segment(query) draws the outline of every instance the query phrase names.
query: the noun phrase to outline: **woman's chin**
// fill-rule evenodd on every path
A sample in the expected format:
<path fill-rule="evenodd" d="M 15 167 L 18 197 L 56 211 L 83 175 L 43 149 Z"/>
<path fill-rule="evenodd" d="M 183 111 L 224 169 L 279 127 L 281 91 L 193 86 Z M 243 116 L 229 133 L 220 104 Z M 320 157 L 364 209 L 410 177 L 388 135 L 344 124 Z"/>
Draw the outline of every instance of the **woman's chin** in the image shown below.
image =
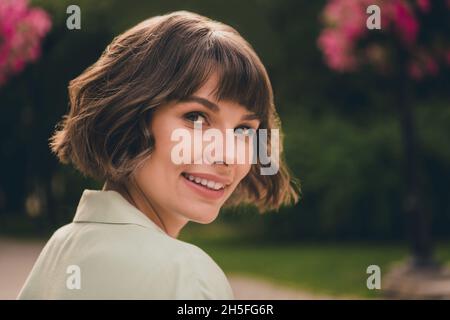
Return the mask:
<path fill-rule="evenodd" d="M 196 212 L 189 216 L 191 217 L 190 220 L 197 223 L 203 224 L 207 224 L 211 223 L 217 218 L 219 211 L 217 210 L 213 211 L 202 211 Z"/>

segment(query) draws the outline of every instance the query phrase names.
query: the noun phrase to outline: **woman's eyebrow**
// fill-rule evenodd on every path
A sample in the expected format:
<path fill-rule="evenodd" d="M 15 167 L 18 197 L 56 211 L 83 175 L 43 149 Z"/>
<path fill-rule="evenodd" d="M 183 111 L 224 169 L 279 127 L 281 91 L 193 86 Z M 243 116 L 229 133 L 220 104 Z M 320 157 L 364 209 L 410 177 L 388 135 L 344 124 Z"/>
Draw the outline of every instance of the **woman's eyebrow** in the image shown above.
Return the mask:
<path fill-rule="evenodd" d="M 204 98 L 192 95 L 193 96 L 189 96 L 182 99 L 179 101 L 186 102 L 195 102 L 199 103 L 203 105 L 209 109 L 214 112 L 218 112 L 219 111 L 219 107 L 214 103 Z"/>
<path fill-rule="evenodd" d="M 219 110 L 219 106 L 213 102 L 205 98 L 204 98 L 198 96 L 192 95 L 179 100 L 182 102 L 196 102 L 201 104 L 209 109 L 214 112 L 218 112 Z M 241 119 L 242 120 L 259 120 L 259 116 L 257 114 L 253 113 L 248 113 L 244 115 L 243 115 Z"/>
<path fill-rule="evenodd" d="M 249 114 L 245 114 L 241 119 L 242 120 L 260 120 L 260 118 L 257 114 L 253 113 L 247 113 Z"/>

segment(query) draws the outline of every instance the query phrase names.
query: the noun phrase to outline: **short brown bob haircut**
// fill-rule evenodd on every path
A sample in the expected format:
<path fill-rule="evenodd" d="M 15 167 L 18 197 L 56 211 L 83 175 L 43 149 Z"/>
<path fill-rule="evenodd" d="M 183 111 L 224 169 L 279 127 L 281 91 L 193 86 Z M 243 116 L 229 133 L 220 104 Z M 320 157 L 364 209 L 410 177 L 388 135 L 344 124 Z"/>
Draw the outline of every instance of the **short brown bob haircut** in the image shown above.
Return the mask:
<path fill-rule="evenodd" d="M 280 128 L 280 122 L 275 109 L 271 84 L 265 68 L 249 43 L 232 27 L 188 11 L 178 11 L 145 20 L 113 39 L 97 61 L 69 83 L 70 111 L 62 120 L 50 141 L 51 148 L 62 163 L 72 163 L 81 173 L 99 180 L 115 183 L 124 183 L 136 167 L 151 154 L 154 143 L 149 125 L 153 108 L 171 101 L 181 100 L 197 91 L 208 79 L 213 72 L 217 72 L 219 81 L 213 93 L 217 101 L 224 100 L 236 102 L 258 115 L 261 129 Z M 280 150 L 279 171 L 274 175 L 260 175 L 260 163 L 253 164 L 248 175 L 243 179 L 225 205 L 234 206 L 244 203 L 254 204 L 261 212 L 277 210 L 280 206 L 297 202 L 299 193 L 299 183 L 291 177 Z M 270 151 L 270 135 L 268 137 Z"/>

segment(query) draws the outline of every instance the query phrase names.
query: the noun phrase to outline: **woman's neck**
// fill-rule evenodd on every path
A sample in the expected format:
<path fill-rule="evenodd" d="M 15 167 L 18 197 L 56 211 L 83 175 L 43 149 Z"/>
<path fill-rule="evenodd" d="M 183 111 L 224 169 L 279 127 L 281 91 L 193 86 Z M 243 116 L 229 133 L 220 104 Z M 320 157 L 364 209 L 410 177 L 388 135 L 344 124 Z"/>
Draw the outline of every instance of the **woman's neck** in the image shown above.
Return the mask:
<path fill-rule="evenodd" d="M 151 220 L 161 229 L 167 234 L 173 238 L 177 238 L 182 228 L 189 222 L 186 220 L 181 221 L 176 219 L 170 219 L 170 215 L 162 215 L 163 210 L 156 210 L 144 193 L 139 187 L 136 182 L 130 182 L 122 184 L 109 182 L 107 181 L 104 185 L 103 190 L 112 190 L 117 192 L 123 196 L 126 200 L 144 214 Z"/>

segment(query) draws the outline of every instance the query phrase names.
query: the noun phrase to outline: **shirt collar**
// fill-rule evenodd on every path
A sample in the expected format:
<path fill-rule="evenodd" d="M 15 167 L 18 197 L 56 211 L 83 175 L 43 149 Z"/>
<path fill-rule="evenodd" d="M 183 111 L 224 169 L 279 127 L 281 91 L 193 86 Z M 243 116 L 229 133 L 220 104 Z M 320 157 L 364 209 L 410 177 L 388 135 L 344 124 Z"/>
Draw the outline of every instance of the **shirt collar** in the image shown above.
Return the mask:
<path fill-rule="evenodd" d="M 164 234 L 167 234 L 143 213 L 127 201 L 122 195 L 115 191 L 110 190 L 106 191 L 102 190 L 89 190 L 85 189 L 79 202 L 74 219 L 72 220 L 76 223 L 86 222 L 115 224 L 133 224 L 156 230 Z"/>

